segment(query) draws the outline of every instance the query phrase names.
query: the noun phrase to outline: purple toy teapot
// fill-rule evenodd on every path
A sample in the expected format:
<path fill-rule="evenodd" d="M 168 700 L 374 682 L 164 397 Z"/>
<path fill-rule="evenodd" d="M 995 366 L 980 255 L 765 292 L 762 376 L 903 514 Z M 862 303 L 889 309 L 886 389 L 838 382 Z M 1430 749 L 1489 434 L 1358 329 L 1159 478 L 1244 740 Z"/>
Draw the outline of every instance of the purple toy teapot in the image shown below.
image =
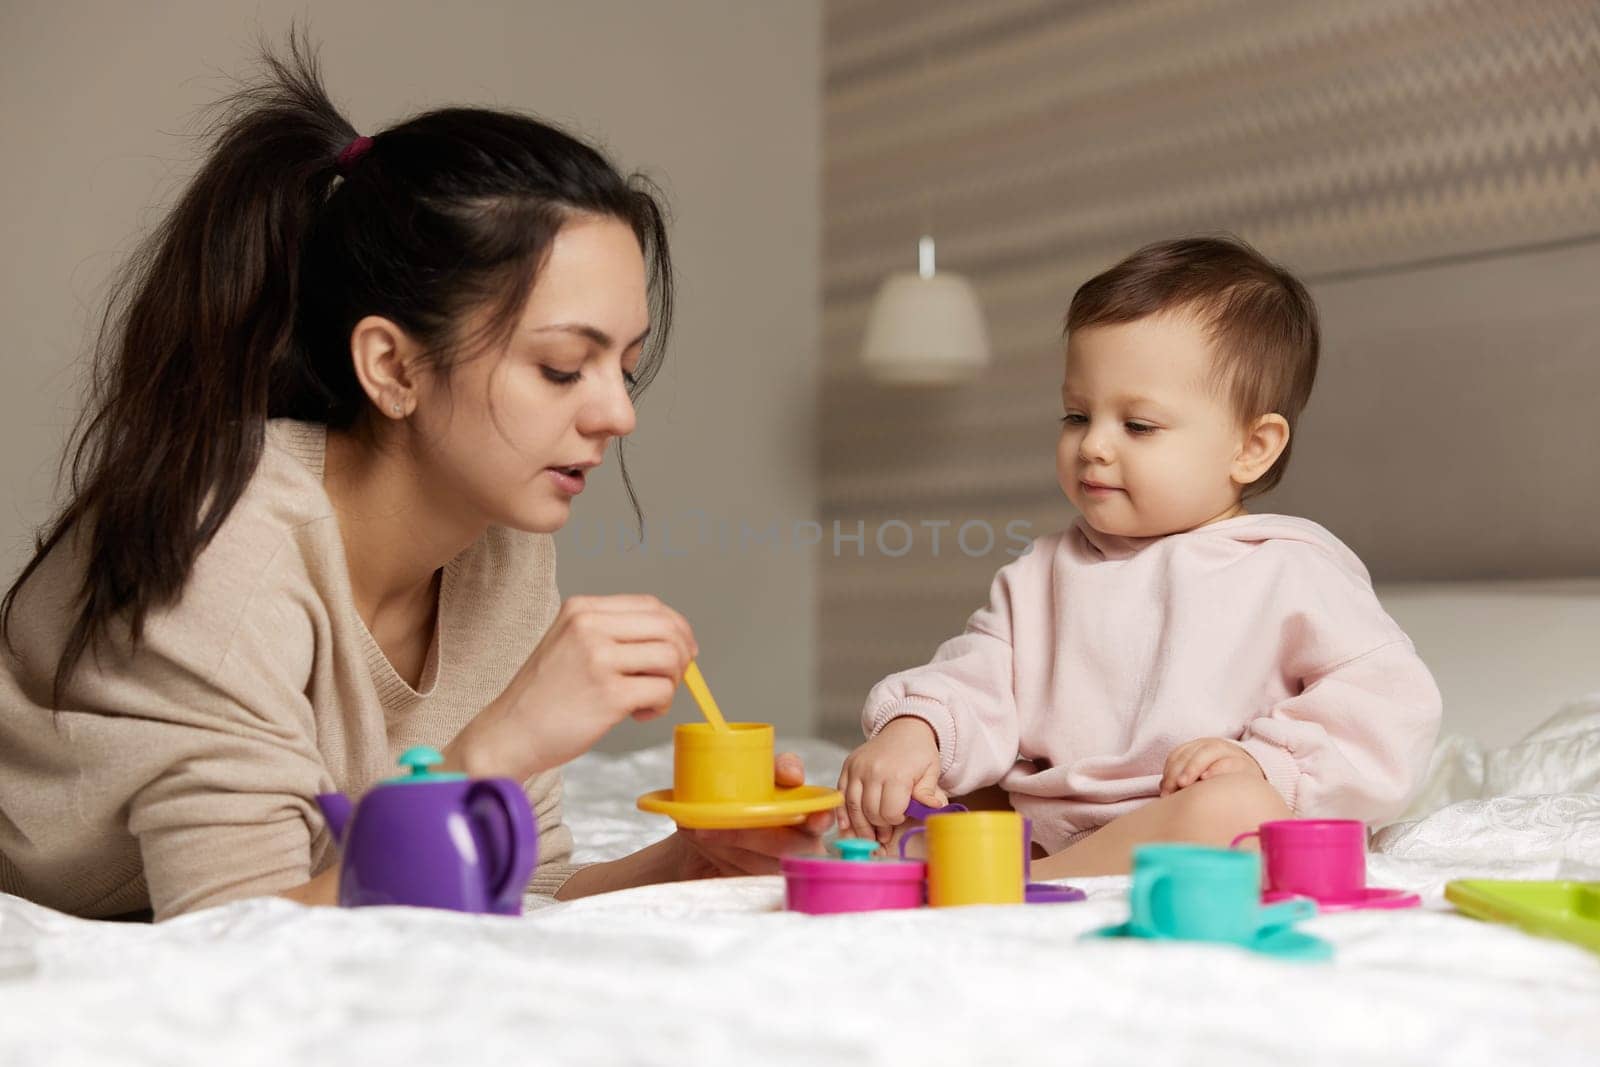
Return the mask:
<path fill-rule="evenodd" d="M 443 908 L 466 912 L 520 915 L 523 892 L 537 863 L 537 829 L 527 796 L 516 782 L 505 778 L 469 780 L 465 774 L 429 770 L 443 759 L 437 750 L 422 745 L 403 752 L 398 761 L 411 772 L 380 782 L 354 805 L 343 793 L 320 794 L 316 798 L 342 854 L 338 902 L 345 907 L 401 905 Z"/>

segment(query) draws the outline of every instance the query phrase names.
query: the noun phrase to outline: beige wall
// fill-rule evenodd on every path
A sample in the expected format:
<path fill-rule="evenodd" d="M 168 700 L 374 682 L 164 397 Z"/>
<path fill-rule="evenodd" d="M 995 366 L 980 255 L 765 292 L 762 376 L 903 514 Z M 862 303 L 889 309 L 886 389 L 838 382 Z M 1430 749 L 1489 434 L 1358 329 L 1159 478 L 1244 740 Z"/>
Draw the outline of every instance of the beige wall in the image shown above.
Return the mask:
<path fill-rule="evenodd" d="M 482 103 L 534 111 L 604 142 L 625 167 L 646 169 L 664 186 L 674 214 L 673 237 L 681 284 L 678 328 L 667 366 L 642 406 L 630 465 L 648 515 L 678 523 L 670 556 L 654 548 L 619 553 L 616 533 L 627 512 L 613 463 L 582 498 L 578 526 L 562 536 L 563 592 L 653 591 L 686 613 L 698 629 L 704 668 L 730 715 L 775 721 L 784 733 L 808 732 L 812 724 L 813 558 L 697 545 L 688 525 L 695 508 L 728 524 L 809 520 L 814 510 L 812 451 L 818 311 L 819 9 L 805 0 L 541 3 L 506 0 L 458 5 L 370 1 L 312 8 L 331 92 L 360 129 L 376 129 L 415 110 L 447 103 Z M 0 423 L 7 574 L 21 564 L 32 528 L 47 516 L 58 452 L 78 404 L 80 358 L 112 268 L 188 172 L 187 120 L 226 85 L 220 74 L 240 71 L 258 25 L 278 39 L 301 3 L 173 0 L 156 5 L 8 3 L 0 17 L 0 140 L 7 163 L 0 171 L 0 317 L 7 331 Z M 608 745 L 625 748 L 664 734 L 660 725 L 621 728 Z M 681 696 L 673 720 L 694 713 Z"/>

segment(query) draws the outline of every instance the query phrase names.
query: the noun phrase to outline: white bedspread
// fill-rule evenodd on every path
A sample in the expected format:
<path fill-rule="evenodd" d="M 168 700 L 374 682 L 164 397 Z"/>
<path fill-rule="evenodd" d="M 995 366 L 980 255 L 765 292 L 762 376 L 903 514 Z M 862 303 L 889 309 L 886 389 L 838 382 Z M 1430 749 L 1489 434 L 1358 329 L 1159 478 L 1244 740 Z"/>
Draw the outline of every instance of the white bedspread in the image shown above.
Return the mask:
<path fill-rule="evenodd" d="M 1224 947 L 1079 940 L 1084 931 L 1125 918 L 1124 879 L 1080 880 L 1092 898 L 1084 904 L 907 912 L 815 918 L 781 912 L 781 881 L 772 878 L 661 886 L 535 909 L 519 921 L 400 909 L 309 910 L 276 900 L 246 902 L 151 927 L 79 921 L 0 895 L 0 1066 L 70 1064 L 506 1063 L 1183 1064 L 1600 1064 L 1600 955 L 1453 914 L 1440 897 L 1445 880 L 1466 875 L 1600 878 L 1600 699 L 1567 710 L 1519 755 L 1443 745 L 1426 816 L 1378 834 L 1372 881 L 1422 890 L 1425 910 L 1319 916 L 1307 926 L 1337 945 L 1332 964 L 1283 964 Z M 587 859 L 618 854 L 666 831 L 632 810 L 633 796 L 670 778 L 668 753 L 654 750 L 622 758 L 585 757 L 571 771 L 572 820 Z M 801 746 L 816 780 L 830 780 L 842 752 L 815 742 Z"/>

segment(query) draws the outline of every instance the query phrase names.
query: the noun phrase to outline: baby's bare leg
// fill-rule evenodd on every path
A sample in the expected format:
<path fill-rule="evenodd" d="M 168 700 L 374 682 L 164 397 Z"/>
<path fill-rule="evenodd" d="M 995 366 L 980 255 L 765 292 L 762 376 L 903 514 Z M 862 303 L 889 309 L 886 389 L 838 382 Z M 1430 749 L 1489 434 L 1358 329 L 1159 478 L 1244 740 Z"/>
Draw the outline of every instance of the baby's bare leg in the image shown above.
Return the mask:
<path fill-rule="evenodd" d="M 1156 800 L 1103 826 L 1094 833 L 1054 855 L 1033 864 L 1033 877 L 1043 879 L 1128 873 L 1133 849 L 1140 844 L 1167 841 L 1227 846 L 1236 835 L 1255 829 L 1262 822 L 1293 817 L 1280 795 L 1258 775 L 1238 773 L 1208 779 Z"/>

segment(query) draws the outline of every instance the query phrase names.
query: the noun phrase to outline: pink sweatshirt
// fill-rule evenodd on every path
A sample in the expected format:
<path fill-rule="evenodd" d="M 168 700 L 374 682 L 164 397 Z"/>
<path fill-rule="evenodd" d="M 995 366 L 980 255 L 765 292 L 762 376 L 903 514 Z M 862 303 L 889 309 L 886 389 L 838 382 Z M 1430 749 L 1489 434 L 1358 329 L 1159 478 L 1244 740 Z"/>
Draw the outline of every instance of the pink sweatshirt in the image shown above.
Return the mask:
<path fill-rule="evenodd" d="M 1251 754 L 1296 815 L 1384 821 L 1399 815 L 1426 768 L 1441 716 L 1440 694 L 1408 638 L 1379 604 L 1362 561 L 1327 530 L 1310 520 L 1278 515 L 1245 515 L 1181 534 L 1140 539 L 1104 535 L 1083 523 L 1035 541 L 1029 551 L 995 575 L 988 606 L 971 616 L 963 633 L 942 644 L 929 664 L 889 676 L 872 688 L 862 715 L 869 738 L 900 715 L 924 719 L 938 735 L 943 789 L 955 795 L 998 783 L 1034 825 L 1034 838 L 1050 851 L 1156 797 L 1166 757 L 1176 746 L 1199 737 L 1238 740 Z"/>

